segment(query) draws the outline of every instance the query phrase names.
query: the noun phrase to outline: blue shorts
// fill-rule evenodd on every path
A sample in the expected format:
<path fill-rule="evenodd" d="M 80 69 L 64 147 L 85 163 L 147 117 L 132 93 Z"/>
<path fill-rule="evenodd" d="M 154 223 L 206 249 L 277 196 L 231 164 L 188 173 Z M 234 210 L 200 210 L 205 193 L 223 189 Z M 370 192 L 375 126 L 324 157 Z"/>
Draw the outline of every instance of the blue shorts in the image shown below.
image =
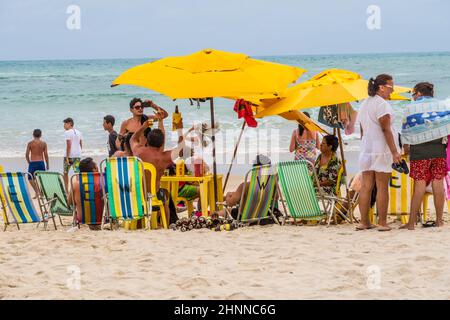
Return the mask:
<path fill-rule="evenodd" d="M 29 164 L 28 171 L 34 178 L 34 173 L 37 171 L 44 171 L 46 170 L 45 163 L 44 161 L 31 161 Z M 30 180 L 31 180 L 30 176 L 29 179 Z"/>

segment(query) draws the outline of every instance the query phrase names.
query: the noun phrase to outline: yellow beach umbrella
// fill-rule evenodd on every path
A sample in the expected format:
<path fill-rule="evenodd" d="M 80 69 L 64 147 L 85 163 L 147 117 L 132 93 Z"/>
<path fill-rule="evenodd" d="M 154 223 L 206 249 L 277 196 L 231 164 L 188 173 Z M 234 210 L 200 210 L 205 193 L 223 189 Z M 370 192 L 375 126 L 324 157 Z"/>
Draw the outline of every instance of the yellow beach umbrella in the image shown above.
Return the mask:
<path fill-rule="evenodd" d="M 187 56 L 169 57 L 134 67 L 126 71 L 113 81 L 112 86 L 119 85 L 132 85 L 144 87 L 166 95 L 173 99 L 186 98 L 231 97 L 244 99 L 250 96 L 262 99 L 280 96 L 287 88 L 291 84 L 307 70 L 276 63 L 253 59 L 244 54 L 227 52 L 211 49 L 206 49 Z"/>
<path fill-rule="evenodd" d="M 169 57 L 134 67 L 124 72 L 112 82 L 111 86 L 124 85 L 131 85 L 144 87 L 163 94 L 173 99 L 190 98 L 209 98 L 210 102 L 212 137 L 214 185 L 214 193 L 217 200 L 217 186 L 216 177 L 217 173 L 215 152 L 214 119 L 214 97 L 239 98 L 255 97 L 259 99 L 278 97 L 283 95 L 289 84 L 295 82 L 306 70 L 295 67 L 253 59 L 244 54 L 227 52 L 211 49 L 206 49 L 187 56 Z"/>
<path fill-rule="evenodd" d="M 289 111 L 281 114 L 278 116 L 282 117 L 287 120 L 294 121 L 300 124 L 308 130 L 311 131 L 316 131 L 324 134 L 328 134 L 328 132 L 322 128 L 319 124 L 312 119 L 306 116 L 303 112 L 295 110 L 291 111 Z"/>
<path fill-rule="evenodd" d="M 285 93 L 285 98 L 277 99 L 261 99 L 261 106 L 265 108 L 255 116 L 261 117 L 280 114 L 292 110 L 298 110 L 315 107 L 351 102 L 366 99 L 368 95 L 367 89 L 368 85 L 368 81 L 361 78 L 359 74 L 346 70 L 330 69 L 322 72 L 316 75 L 309 80 L 289 88 Z M 410 88 L 395 86 L 393 95 L 390 98 L 403 99 L 408 99 L 398 94 L 412 91 Z"/>

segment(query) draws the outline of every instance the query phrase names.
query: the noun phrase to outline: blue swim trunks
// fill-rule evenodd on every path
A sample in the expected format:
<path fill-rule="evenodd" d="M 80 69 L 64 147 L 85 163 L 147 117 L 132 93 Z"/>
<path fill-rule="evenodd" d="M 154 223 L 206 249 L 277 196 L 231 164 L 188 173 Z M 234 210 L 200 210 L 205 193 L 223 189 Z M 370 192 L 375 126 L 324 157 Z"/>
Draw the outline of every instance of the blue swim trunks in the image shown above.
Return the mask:
<path fill-rule="evenodd" d="M 37 171 L 44 171 L 46 170 L 45 163 L 44 161 L 32 161 L 29 163 L 28 172 L 33 176 L 35 175 L 33 174 Z M 31 180 L 30 176 L 29 179 L 30 180 Z"/>

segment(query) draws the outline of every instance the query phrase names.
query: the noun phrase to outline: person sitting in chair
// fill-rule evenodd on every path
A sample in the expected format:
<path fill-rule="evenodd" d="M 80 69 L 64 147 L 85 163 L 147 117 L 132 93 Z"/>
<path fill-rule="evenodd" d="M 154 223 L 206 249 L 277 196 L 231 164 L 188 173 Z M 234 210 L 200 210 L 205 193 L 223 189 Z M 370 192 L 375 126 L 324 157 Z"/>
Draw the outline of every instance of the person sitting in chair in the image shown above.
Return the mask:
<path fill-rule="evenodd" d="M 250 182 L 243 182 L 237 187 L 235 191 L 229 192 L 225 195 L 224 203 L 225 201 L 226 206 L 230 207 L 234 207 L 239 204 L 243 193 L 245 198 Z M 271 165 L 271 160 L 267 157 L 263 155 L 257 155 L 256 159 L 254 162 L 253 167 L 265 165 Z M 237 219 L 238 213 L 238 208 L 234 208 L 230 211 L 232 218 Z M 219 216 L 225 216 L 226 214 L 225 209 L 218 211 Z"/>
<path fill-rule="evenodd" d="M 320 150 L 321 152 L 316 160 L 314 165 L 315 169 L 319 182 L 320 186 L 325 193 L 332 195 L 336 195 L 338 175 L 338 173 L 342 165 L 341 160 L 337 156 L 336 152 L 339 145 L 339 142 L 337 137 L 333 135 L 324 136 L 320 145 Z M 341 183 L 345 183 L 342 180 Z"/>
<path fill-rule="evenodd" d="M 82 219 L 82 206 L 81 199 L 79 181 L 77 176 L 73 182 L 73 192 L 70 193 L 68 199 L 69 205 L 75 204 L 76 208 L 76 223 L 79 223 Z M 87 172 L 100 172 L 96 163 L 92 158 L 88 157 L 80 161 L 79 167 L 80 173 Z M 89 228 L 92 230 L 100 230 L 102 226 L 98 225 L 89 224 Z M 94 186 L 97 191 L 101 193 L 101 187 L 100 183 Z M 76 230 L 77 228 L 76 226 L 71 230 Z"/>

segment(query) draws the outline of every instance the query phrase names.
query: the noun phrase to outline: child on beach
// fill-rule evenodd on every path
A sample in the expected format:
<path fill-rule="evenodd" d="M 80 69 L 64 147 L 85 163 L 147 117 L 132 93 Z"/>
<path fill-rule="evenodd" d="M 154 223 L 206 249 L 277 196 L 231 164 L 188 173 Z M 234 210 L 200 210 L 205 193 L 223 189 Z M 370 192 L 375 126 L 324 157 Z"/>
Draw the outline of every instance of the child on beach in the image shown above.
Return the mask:
<path fill-rule="evenodd" d="M 47 150 L 47 143 L 41 140 L 42 133 L 40 129 L 35 129 L 33 132 L 33 140 L 28 143 L 25 156 L 27 161 L 29 165 L 28 172 L 33 176 L 36 171 L 44 171 L 49 169 L 49 162 Z M 30 182 L 35 192 L 35 198 L 37 198 L 38 190 L 35 181 L 30 178 Z"/>

